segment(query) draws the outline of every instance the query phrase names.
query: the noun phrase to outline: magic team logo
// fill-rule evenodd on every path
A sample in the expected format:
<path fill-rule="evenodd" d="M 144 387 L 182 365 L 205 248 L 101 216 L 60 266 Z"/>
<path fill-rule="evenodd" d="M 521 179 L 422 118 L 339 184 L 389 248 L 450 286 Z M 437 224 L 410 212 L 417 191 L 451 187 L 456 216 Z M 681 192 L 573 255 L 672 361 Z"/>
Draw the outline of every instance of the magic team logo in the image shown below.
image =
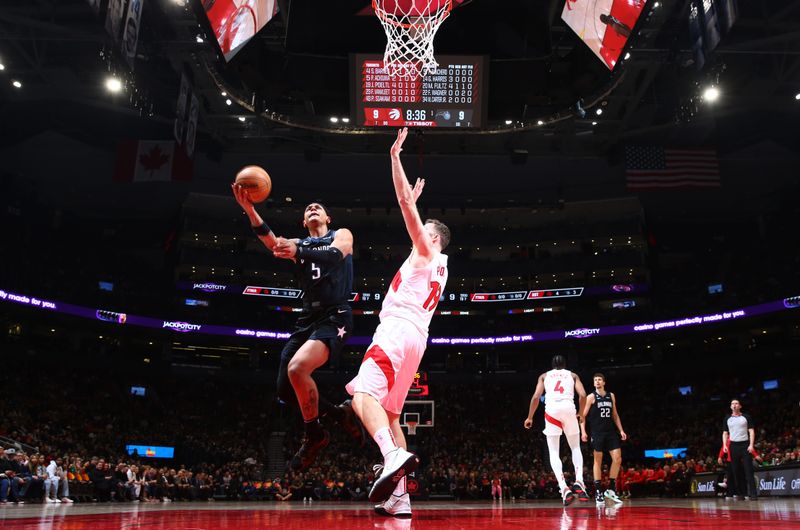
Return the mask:
<path fill-rule="evenodd" d="M 188 332 L 199 331 L 202 326 L 197 324 L 193 324 L 182 322 L 164 321 L 162 325 L 162 329 L 165 328 L 171 329 L 178 332 Z"/>
<path fill-rule="evenodd" d="M 564 332 L 564 338 L 584 338 L 595 335 L 598 335 L 600 331 L 600 328 L 579 328 L 581 329 L 570 330 Z"/>

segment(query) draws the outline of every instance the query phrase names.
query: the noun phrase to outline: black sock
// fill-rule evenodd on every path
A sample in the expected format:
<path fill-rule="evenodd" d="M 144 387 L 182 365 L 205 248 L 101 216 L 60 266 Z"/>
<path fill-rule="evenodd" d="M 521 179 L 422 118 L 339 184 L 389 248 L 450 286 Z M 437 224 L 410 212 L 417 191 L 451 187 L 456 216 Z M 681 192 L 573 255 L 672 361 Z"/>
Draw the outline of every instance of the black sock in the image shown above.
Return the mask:
<path fill-rule="evenodd" d="M 609 489 L 616 491 L 616 479 L 612 478 L 611 478 L 609 482 Z"/>
<path fill-rule="evenodd" d="M 324 398 L 320 396 L 318 405 L 319 415 L 321 417 L 327 417 L 336 422 L 341 422 L 344 418 L 344 411 L 340 409 Z"/>
<path fill-rule="evenodd" d="M 602 484 L 601 480 L 595 480 L 594 482 L 596 493 L 600 493 L 602 489 Z"/>
<path fill-rule="evenodd" d="M 322 437 L 323 429 L 318 417 L 314 418 L 305 422 L 305 432 L 308 438 L 318 439 Z"/>

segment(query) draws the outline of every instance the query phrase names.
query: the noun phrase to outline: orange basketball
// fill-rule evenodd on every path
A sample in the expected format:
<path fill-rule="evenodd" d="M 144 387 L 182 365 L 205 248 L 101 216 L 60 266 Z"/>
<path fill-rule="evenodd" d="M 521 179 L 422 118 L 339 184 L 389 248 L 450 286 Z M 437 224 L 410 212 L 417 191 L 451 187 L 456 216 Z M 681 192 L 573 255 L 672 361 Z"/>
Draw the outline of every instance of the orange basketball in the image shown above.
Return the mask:
<path fill-rule="evenodd" d="M 262 202 L 268 198 L 270 194 L 272 186 L 269 174 L 263 168 L 253 165 L 244 167 L 237 173 L 235 183 L 242 186 L 246 190 L 250 200 L 254 203 L 258 203 Z"/>

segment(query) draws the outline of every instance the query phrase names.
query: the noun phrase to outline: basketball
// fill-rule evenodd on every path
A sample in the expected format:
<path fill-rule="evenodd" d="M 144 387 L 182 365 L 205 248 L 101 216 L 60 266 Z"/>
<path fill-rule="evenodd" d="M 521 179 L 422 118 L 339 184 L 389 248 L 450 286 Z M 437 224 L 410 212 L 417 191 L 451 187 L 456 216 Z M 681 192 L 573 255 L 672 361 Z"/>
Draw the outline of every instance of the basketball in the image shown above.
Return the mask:
<path fill-rule="evenodd" d="M 261 167 L 252 165 L 242 168 L 236 175 L 235 183 L 241 186 L 246 190 L 250 200 L 254 203 L 258 203 L 262 202 L 268 198 L 270 194 L 272 185 L 269 174 Z"/>

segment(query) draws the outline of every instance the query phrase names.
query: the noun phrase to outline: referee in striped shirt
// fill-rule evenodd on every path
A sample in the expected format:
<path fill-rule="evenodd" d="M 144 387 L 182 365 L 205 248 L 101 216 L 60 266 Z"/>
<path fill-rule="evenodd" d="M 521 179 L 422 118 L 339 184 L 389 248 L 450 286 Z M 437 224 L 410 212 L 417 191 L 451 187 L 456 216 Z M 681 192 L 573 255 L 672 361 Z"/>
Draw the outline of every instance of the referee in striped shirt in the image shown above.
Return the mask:
<path fill-rule="evenodd" d="M 753 420 L 749 415 L 741 412 L 742 407 L 739 399 L 733 399 L 730 404 L 731 414 L 726 417 L 723 426 L 722 440 L 724 452 L 729 452 L 731 460 L 731 467 L 735 475 L 734 482 L 735 486 L 734 497 L 739 498 L 743 495 L 745 500 L 757 499 L 757 492 L 754 474 L 752 455 L 754 451 L 755 431 Z"/>

